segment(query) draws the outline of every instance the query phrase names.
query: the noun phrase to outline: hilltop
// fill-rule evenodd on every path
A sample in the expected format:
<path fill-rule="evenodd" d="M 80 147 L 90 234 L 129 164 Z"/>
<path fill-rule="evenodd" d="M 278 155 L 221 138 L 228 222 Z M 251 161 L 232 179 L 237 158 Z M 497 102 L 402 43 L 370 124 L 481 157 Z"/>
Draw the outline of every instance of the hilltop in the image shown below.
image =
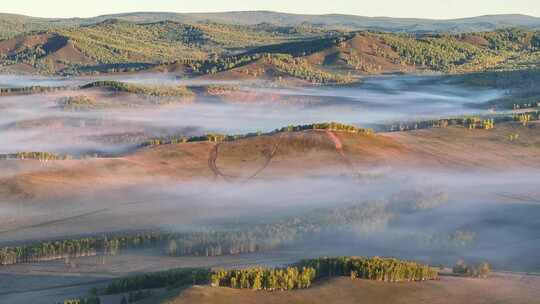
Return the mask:
<path fill-rule="evenodd" d="M 154 140 L 143 148 L 120 157 L 110 157 L 51 161 L 47 170 L 30 173 L 20 173 L 0 180 L 0 197 L 9 198 L 43 199 L 48 195 L 70 195 L 75 188 L 79 191 L 98 191 L 99 187 L 130 185 L 151 177 L 161 180 L 179 180 L 186 181 L 216 179 L 230 181 L 246 181 L 252 179 L 278 178 L 286 176 L 303 176 L 316 175 L 325 170 L 332 170 L 336 174 L 360 174 L 376 167 L 389 167 L 399 170 L 424 168 L 444 170 L 460 170 L 471 169 L 483 171 L 501 170 L 505 168 L 538 168 L 540 157 L 537 152 L 539 135 L 535 127 L 526 128 L 517 122 L 500 123 L 494 130 L 468 129 L 461 126 L 456 126 L 401 132 L 366 134 L 343 131 L 328 132 L 311 129 L 273 133 L 234 138 L 225 142 L 222 135 L 216 134 L 193 139 L 188 142 L 182 139 Z M 518 132 L 522 135 L 517 140 L 509 140 L 508 135 Z M 41 161 L 28 158 L 27 163 L 36 165 Z M 25 162 L 21 161 L 15 169 L 23 171 Z M 47 192 L 54 186 L 59 191 L 53 194 Z M 476 146 L 473 151 L 468 148 L 472 145 Z M 92 190 L 85 185 L 92 185 Z"/>
<path fill-rule="evenodd" d="M 540 27 L 540 18 L 520 14 L 489 15 L 466 18 L 443 20 L 408 18 L 373 17 L 339 14 L 313 15 L 284 13 L 268 11 L 237 11 L 236 12 L 204 13 L 141 12 L 105 15 L 88 18 L 38 18 L 26 16 L 9 14 L 0 14 L 0 39 L 11 37 L 18 34 L 30 31 L 40 31 L 55 28 L 96 24 L 109 19 L 119 19 L 136 23 L 151 23 L 169 20 L 184 23 L 196 23 L 203 22 L 245 25 L 254 25 L 263 23 L 277 25 L 284 27 L 308 26 L 332 29 L 363 30 L 378 30 L 382 31 L 415 33 L 428 32 L 451 32 L 456 33 L 482 31 L 492 31 L 498 29 L 510 27 L 519 27 L 529 29 L 536 29 Z"/>

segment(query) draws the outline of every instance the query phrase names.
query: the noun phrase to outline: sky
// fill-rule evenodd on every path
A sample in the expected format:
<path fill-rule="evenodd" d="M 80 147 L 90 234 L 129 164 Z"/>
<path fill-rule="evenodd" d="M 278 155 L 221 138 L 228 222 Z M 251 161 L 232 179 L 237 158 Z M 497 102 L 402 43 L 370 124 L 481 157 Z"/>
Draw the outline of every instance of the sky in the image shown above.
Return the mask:
<path fill-rule="evenodd" d="M 368 16 L 410 17 L 444 19 L 467 17 L 490 14 L 502 14 L 517 13 L 540 16 L 540 0 L 335 0 L 331 1 L 325 0 L 181 0 L 93 0 L 89 1 L 73 0 L 1 0 L 0 12 L 21 14 L 39 17 L 88 17 L 106 14 L 140 11 L 197 12 L 206 12 L 258 10 L 268 10 L 293 13 L 317 14 L 338 13 Z"/>

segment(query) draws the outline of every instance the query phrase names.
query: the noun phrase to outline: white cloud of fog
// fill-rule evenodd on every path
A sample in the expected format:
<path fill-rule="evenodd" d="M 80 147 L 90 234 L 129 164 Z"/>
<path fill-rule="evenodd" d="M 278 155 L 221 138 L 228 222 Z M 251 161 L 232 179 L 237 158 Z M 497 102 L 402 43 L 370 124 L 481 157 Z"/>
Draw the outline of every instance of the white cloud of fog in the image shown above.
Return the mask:
<path fill-rule="evenodd" d="M 52 152 L 116 151 L 126 148 L 125 143 L 107 145 L 95 140 L 97 136 L 123 133 L 145 133 L 148 137 L 174 134 L 186 136 L 197 135 L 207 132 L 218 132 L 238 134 L 260 131 L 265 132 L 290 124 L 304 124 L 323 121 L 336 121 L 361 125 L 376 123 L 427 118 L 434 118 L 480 111 L 466 105 L 480 103 L 500 96 L 501 92 L 490 90 L 473 90 L 446 84 L 435 76 L 422 77 L 412 76 L 398 77 L 384 77 L 368 79 L 362 85 L 349 87 L 293 88 L 271 89 L 250 85 L 241 84 L 242 90 L 256 94 L 256 100 L 249 102 L 232 100 L 224 103 L 202 97 L 191 104 L 180 104 L 155 107 L 130 108 L 125 107 L 79 112 L 69 112 L 59 109 L 57 102 L 59 96 L 89 94 L 88 92 L 64 92 L 0 98 L 0 152 L 6 153 L 15 151 L 44 150 Z M 110 79 L 149 84 L 174 85 L 207 85 L 208 81 L 178 80 L 171 74 L 138 74 L 125 76 L 62 78 L 51 78 L 28 76 L 0 76 L 0 84 L 6 86 L 51 85 L 78 85 L 95 80 Z M 97 100 L 105 98 L 113 104 L 125 102 L 129 97 L 123 96 L 115 98 L 98 96 Z M 281 96 L 276 102 L 275 95 Z M 21 125 L 28 126 L 21 130 Z"/>

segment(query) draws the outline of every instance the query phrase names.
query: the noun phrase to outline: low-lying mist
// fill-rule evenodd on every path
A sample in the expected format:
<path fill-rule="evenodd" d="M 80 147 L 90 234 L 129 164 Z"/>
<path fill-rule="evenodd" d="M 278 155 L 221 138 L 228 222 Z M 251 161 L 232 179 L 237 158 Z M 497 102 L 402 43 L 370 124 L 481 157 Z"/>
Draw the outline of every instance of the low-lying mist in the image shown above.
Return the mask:
<path fill-rule="evenodd" d="M 540 176 L 538 170 L 529 170 L 482 173 L 411 171 L 396 171 L 389 169 L 376 179 L 367 181 L 348 176 L 327 174 L 305 177 L 254 180 L 247 183 L 200 181 L 176 183 L 147 183 L 129 187 L 72 196 L 53 201 L 42 201 L 38 204 L 3 203 L 3 220 L 10 219 L 10 223 L 4 222 L 0 236 L 1 243 L 21 242 L 25 240 L 59 238 L 67 236 L 95 234 L 116 231 L 155 229 L 178 232 L 219 231 L 260 231 L 278 225 L 282 234 L 296 231 L 294 241 L 284 243 L 272 250 L 277 253 L 294 251 L 301 258 L 322 255 L 378 255 L 399 257 L 449 265 L 461 258 L 475 261 L 487 260 L 500 270 L 532 271 L 540 269 L 537 258 L 540 247 L 540 201 L 536 182 Z"/>
<path fill-rule="evenodd" d="M 297 88 L 283 87 L 270 88 L 256 83 L 234 83 L 241 94 L 233 94 L 224 99 L 200 94 L 191 102 L 169 100 L 163 104 L 136 95 L 107 93 L 89 90 L 69 91 L 21 96 L 0 96 L 0 153 L 12 153 L 22 151 L 42 151 L 69 154 L 120 153 L 149 138 L 167 136 L 192 136 L 215 132 L 233 134 L 242 134 L 250 132 L 267 132 L 284 126 L 326 121 L 335 121 L 362 126 L 408 120 L 444 117 L 484 111 L 473 107 L 498 97 L 503 93 L 495 90 L 475 90 L 448 84 L 439 76 L 402 76 L 369 78 L 357 85 L 342 87 Z M 181 80 L 170 74 L 139 74 L 131 75 L 99 77 L 53 78 L 22 76 L 0 76 L 0 85 L 7 87 L 38 85 L 50 86 L 67 85 L 79 85 L 97 80 L 114 80 L 144 84 L 203 86 L 208 85 L 226 85 L 231 82 L 215 82 L 199 80 Z M 103 106 L 76 111 L 63 108 L 60 104 L 61 98 L 83 95 L 94 99 Z"/>

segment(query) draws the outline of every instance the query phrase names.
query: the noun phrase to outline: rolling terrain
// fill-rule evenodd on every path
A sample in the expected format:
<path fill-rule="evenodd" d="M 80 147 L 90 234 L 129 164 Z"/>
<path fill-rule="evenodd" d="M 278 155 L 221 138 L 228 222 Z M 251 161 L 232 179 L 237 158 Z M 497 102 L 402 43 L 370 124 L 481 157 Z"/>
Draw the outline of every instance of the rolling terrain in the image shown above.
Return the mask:
<path fill-rule="evenodd" d="M 481 280 L 446 277 L 442 277 L 440 281 L 434 281 L 421 284 L 401 284 L 393 285 L 365 280 L 353 281 L 347 278 L 341 278 L 333 279 L 309 290 L 303 290 L 290 293 L 266 293 L 229 289 L 218 289 L 198 286 L 190 288 L 174 299 L 163 300 L 162 303 L 172 303 L 176 304 L 191 303 L 284 303 L 325 303 L 336 301 L 343 303 L 357 303 L 359 299 L 366 303 L 436 303 L 445 304 L 466 302 L 471 303 L 487 303 L 501 301 L 511 303 L 527 303 L 534 302 L 538 295 L 533 286 L 539 284 L 538 279 L 534 277 L 523 280 L 517 275 L 498 275 L 489 280 Z"/>
<path fill-rule="evenodd" d="M 540 21 L 536 17 L 524 15 L 491 15 L 451 20 L 407 19 L 401 18 L 367 17 L 348 15 L 312 15 L 290 14 L 266 11 L 245 12 L 203 13 L 182 14 L 178 13 L 139 12 L 133 13 L 107 15 L 90 18 L 79 18 L 57 19 L 39 18 L 10 14 L 2 14 L 0 19 L 2 23 L 2 31 L 0 38 L 7 38 L 25 32 L 46 30 L 54 28 L 95 24 L 110 19 L 117 19 L 137 23 L 151 23 L 169 20 L 183 23 L 206 22 L 247 25 L 272 24 L 282 31 L 287 31 L 299 26 L 305 26 L 327 28 L 339 28 L 355 30 L 374 30 L 404 32 L 463 32 L 488 31 L 510 27 L 536 28 L 540 27 Z"/>
<path fill-rule="evenodd" d="M 139 12 L 84 18 L 52 19 L 0 14 L 0 303 L 116 304 L 121 303 L 405 303 L 533 303 L 538 297 L 540 265 L 540 190 L 540 89 L 540 18 L 521 15 L 498 15 L 449 20 L 408 19 L 341 15 L 301 15 L 261 11 L 187 14 Z"/>
<path fill-rule="evenodd" d="M 183 23 L 168 20 L 150 23 L 137 23 L 116 19 L 108 19 L 101 22 L 77 27 L 63 27 L 21 35 L 0 41 L 0 63 L 4 71 L 14 73 L 32 73 L 70 75 L 104 73 L 133 72 L 145 70 L 157 70 L 174 72 L 183 77 L 213 76 L 217 73 L 239 71 L 232 79 L 245 75 L 257 77 L 270 76 L 274 80 L 289 76 L 313 83 L 335 83 L 352 82 L 348 78 L 360 75 L 425 71 L 451 73 L 478 72 L 488 70 L 509 70 L 536 66 L 538 59 L 539 35 L 536 31 L 507 28 L 489 32 L 478 32 L 455 34 L 432 34 L 412 35 L 393 33 L 358 31 L 341 31 L 300 27 L 290 31 L 281 31 L 272 25 L 239 25 L 212 23 Z"/>

